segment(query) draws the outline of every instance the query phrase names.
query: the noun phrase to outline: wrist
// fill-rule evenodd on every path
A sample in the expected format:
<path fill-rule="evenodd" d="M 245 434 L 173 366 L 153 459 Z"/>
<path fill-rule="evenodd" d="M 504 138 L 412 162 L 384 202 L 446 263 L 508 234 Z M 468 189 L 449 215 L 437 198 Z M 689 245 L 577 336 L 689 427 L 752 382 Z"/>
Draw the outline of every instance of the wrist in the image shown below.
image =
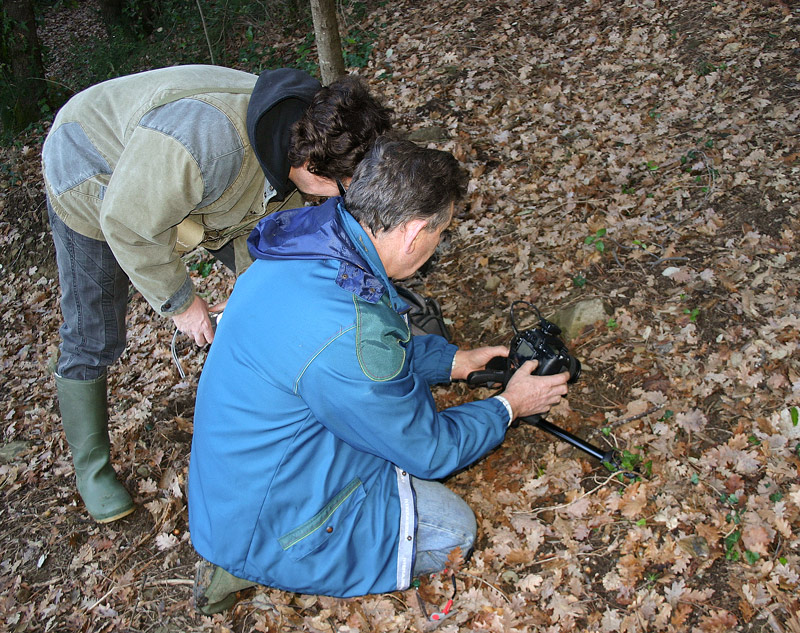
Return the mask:
<path fill-rule="evenodd" d="M 492 396 L 496 399 L 504 406 L 508 415 L 508 426 L 510 426 L 514 419 L 514 414 L 512 405 L 509 402 L 503 395 Z"/>
<path fill-rule="evenodd" d="M 158 312 L 163 316 L 170 317 L 174 317 L 187 311 L 193 304 L 197 296 L 194 290 L 194 286 L 191 278 L 187 275 L 180 287 L 165 301 L 157 308 Z"/>

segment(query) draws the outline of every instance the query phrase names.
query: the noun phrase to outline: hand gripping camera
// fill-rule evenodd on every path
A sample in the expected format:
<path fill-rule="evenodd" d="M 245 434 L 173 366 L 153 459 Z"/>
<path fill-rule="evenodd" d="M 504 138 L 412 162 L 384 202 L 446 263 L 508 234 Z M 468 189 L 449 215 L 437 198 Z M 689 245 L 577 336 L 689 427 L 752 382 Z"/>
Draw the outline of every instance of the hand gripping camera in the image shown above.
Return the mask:
<path fill-rule="evenodd" d="M 470 385 L 500 384 L 504 387 L 516 369 L 529 360 L 538 360 L 538 365 L 534 373 L 541 376 L 557 374 L 566 371 L 570 373 L 569 383 L 574 383 L 579 378 L 581 371 L 580 361 L 572 355 L 559 337 L 561 330 L 557 325 L 544 318 L 535 306 L 525 301 L 515 301 L 510 307 L 510 318 L 514 336 L 510 345 L 510 353 L 508 357 L 496 357 L 487 364 L 486 370 L 474 372 L 467 379 Z M 536 327 L 521 331 L 517 326 L 514 309 L 523 303 L 538 315 L 539 321 Z"/>
<path fill-rule="evenodd" d="M 561 330 L 557 325 L 544 318 L 534 305 L 526 301 L 514 301 L 510 308 L 510 318 L 514 336 L 509 347 L 510 352 L 508 357 L 496 357 L 488 363 L 485 370 L 474 372 L 468 376 L 467 381 L 471 386 L 500 385 L 504 388 L 515 371 L 528 360 L 537 360 L 538 364 L 533 374 L 542 376 L 568 372 L 569 376 L 568 383 L 575 383 L 581 374 L 581 365 L 578 359 L 571 355 L 567 347 L 559 337 Z M 619 457 L 613 449 L 605 451 L 594 446 L 549 422 L 539 415 L 522 417 L 518 420 L 538 427 L 607 464 L 619 469 Z M 539 320 L 537 326 L 524 330 L 518 329 L 515 317 L 515 306 L 523 305 L 535 312 Z"/>

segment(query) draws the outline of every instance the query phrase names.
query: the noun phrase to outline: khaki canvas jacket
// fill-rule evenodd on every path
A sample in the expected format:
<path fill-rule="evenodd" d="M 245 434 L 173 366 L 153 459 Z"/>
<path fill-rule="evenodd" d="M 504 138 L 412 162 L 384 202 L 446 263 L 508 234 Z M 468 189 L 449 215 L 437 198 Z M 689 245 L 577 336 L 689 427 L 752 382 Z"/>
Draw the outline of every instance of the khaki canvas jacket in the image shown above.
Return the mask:
<path fill-rule="evenodd" d="M 281 208 L 302 206 L 302 198 L 296 193 L 279 202 L 272 201 L 275 191 L 265 176 L 250 144 L 246 127 L 248 104 L 258 77 L 248 73 L 215 66 L 178 66 L 117 78 L 94 86 L 73 97 L 58 113 L 43 148 L 43 169 L 48 199 L 57 215 L 75 232 L 108 243 L 121 267 L 152 307 L 166 317 L 186 311 L 194 298 L 194 289 L 180 255 L 199 245 L 215 250 L 235 238 L 237 273 L 249 263 L 244 239 L 261 217 Z"/>

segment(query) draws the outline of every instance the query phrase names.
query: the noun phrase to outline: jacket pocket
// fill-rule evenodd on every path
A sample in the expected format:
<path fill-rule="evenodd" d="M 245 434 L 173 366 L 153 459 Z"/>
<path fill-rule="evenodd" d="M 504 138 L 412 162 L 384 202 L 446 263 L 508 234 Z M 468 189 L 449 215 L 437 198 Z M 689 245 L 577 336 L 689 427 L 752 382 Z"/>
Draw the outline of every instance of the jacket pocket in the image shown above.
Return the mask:
<path fill-rule="evenodd" d="M 366 496 L 362 482 L 359 478 L 355 478 L 333 497 L 324 507 L 311 518 L 278 539 L 280 546 L 295 560 L 300 560 L 311 553 L 326 546 L 330 542 L 343 538 L 348 538 L 352 528 L 352 520 L 347 520 L 359 510 Z"/>

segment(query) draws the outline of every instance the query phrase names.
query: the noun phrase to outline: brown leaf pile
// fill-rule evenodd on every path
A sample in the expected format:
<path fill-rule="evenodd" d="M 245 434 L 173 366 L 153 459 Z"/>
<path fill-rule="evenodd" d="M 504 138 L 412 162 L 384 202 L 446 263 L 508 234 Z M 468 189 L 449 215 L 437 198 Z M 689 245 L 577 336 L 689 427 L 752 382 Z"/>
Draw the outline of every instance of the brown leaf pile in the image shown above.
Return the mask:
<path fill-rule="evenodd" d="M 211 618 L 195 616 L 190 603 L 194 561 L 186 519 L 186 481 L 194 390 L 205 353 L 186 346 L 180 353 L 188 378 L 181 381 L 170 361 L 171 330 L 134 294 L 130 306 L 130 345 L 111 377 L 114 462 L 142 508 L 130 518 L 102 528 L 88 520 L 77 497 L 48 368 L 57 354 L 58 298 L 46 233 L 26 234 L 23 214 L 42 214 L 37 142 L 5 151 L 0 192 L 0 242 L 2 246 L 2 400 L 0 628 L 11 631 L 372 631 L 635 632 L 800 631 L 800 482 L 800 378 L 797 235 L 800 206 L 800 36 L 798 7 L 778 1 L 691 2 L 687 0 L 531 1 L 397 0 L 374 9 L 358 26 L 379 33 L 368 68 L 359 71 L 389 103 L 413 138 L 453 152 L 471 172 L 470 198 L 437 265 L 414 283 L 440 300 L 462 345 L 508 342 L 508 305 L 517 298 L 535 302 L 545 314 L 588 298 L 600 298 L 614 312 L 569 342 L 585 371 L 550 419 L 599 445 L 617 447 L 640 473 L 635 479 L 610 473 L 588 457 L 532 427 L 511 429 L 503 446 L 446 483 L 468 500 L 479 519 L 479 546 L 457 573 L 453 609 L 438 623 L 422 617 L 442 610 L 454 591 L 450 577 L 425 578 L 416 591 L 346 600 L 290 594 L 267 588 L 246 591 L 235 610 Z M 196 277 L 214 302 L 228 293 L 233 280 L 216 266 L 208 278 Z M 442 407 L 491 393 L 456 385 L 434 391 Z"/>

